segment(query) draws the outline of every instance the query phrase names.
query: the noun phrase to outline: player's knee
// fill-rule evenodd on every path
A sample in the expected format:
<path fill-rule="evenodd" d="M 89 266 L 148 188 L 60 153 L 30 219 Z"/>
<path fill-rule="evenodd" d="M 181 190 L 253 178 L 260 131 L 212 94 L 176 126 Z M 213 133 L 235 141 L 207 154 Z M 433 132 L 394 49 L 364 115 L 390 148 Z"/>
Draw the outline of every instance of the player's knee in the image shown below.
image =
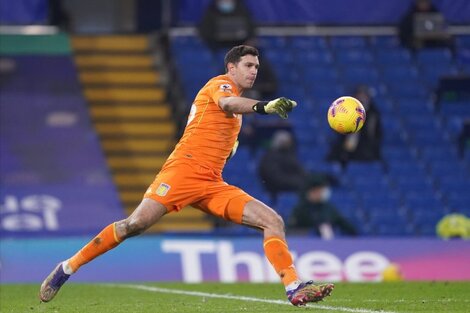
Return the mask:
<path fill-rule="evenodd" d="M 124 220 L 123 220 L 121 228 L 123 232 L 123 238 L 127 238 L 139 235 L 144 232 L 147 228 L 146 224 L 144 221 L 130 217 Z"/>
<path fill-rule="evenodd" d="M 269 220 L 269 227 L 274 230 L 281 233 L 284 233 L 285 227 L 285 226 L 284 222 L 282 218 L 279 214 L 275 213 L 276 214 L 272 214 L 271 218 Z"/>

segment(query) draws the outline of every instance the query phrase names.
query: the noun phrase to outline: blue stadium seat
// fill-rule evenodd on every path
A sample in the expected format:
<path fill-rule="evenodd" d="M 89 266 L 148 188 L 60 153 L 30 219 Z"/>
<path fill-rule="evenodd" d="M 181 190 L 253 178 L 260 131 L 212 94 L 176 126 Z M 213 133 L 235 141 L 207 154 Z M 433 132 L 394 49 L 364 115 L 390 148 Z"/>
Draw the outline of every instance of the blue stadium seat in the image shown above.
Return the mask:
<path fill-rule="evenodd" d="M 379 79 L 379 72 L 375 67 L 359 65 L 350 66 L 342 69 L 340 78 L 347 84 L 351 86 L 355 86 L 358 84 L 364 84 L 368 85 L 376 83 Z"/>
<path fill-rule="evenodd" d="M 295 61 L 299 66 L 299 67 L 304 69 L 308 69 L 313 66 L 318 65 L 327 65 L 332 66 L 333 62 L 333 58 L 331 53 L 327 51 L 317 50 L 313 50 L 311 51 L 300 51 L 296 54 L 294 54 L 296 57 Z"/>
<path fill-rule="evenodd" d="M 401 211 L 401 202 L 397 194 L 391 192 L 385 191 L 380 191 L 376 190 L 373 192 L 363 193 L 362 198 L 363 209 L 370 214 L 377 211 L 382 212 L 386 212 L 390 211 L 395 212 Z"/>
<path fill-rule="evenodd" d="M 366 174 L 367 172 L 367 175 L 382 175 L 383 173 L 383 167 L 382 163 L 378 161 L 370 162 L 350 161 L 346 170 L 347 175 L 353 176 L 354 177 L 358 177 Z"/>
<path fill-rule="evenodd" d="M 443 149 L 439 147 L 424 147 L 420 149 L 420 156 L 426 161 L 430 162 L 431 169 L 438 169 L 442 168 L 444 170 L 441 172 L 449 171 L 454 168 L 457 168 L 456 164 L 452 161 L 457 160 L 457 156 L 455 152 L 451 150 Z"/>
<path fill-rule="evenodd" d="M 403 65 L 403 66 L 394 65 L 392 66 L 387 66 L 382 69 L 384 81 L 393 83 L 397 81 L 403 83 L 404 80 L 409 81 L 415 81 L 419 79 L 419 75 L 418 71 L 415 67 Z"/>
<path fill-rule="evenodd" d="M 386 87 L 382 82 L 381 80 L 376 80 L 378 81 L 373 81 L 365 82 L 369 88 L 372 97 L 386 97 L 388 96 L 388 92 Z M 356 82 L 356 83 L 348 87 L 356 87 L 358 83 L 363 83 L 359 81 Z"/>
<path fill-rule="evenodd" d="M 335 53 L 335 57 L 337 64 L 348 67 L 351 66 L 371 66 L 373 62 L 374 58 L 372 54 L 362 49 L 350 49 L 346 50 L 339 50 Z"/>
<path fill-rule="evenodd" d="M 400 160 L 396 159 L 388 159 L 388 174 L 394 177 L 399 177 L 416 176 L 423 177 L 425 172 L 419 163 L 413 159 L 410 159 L 408 163 L 404 163 Z"/>
<path fill-rule="evenodd" d="M 294 36 L 290 38 L 289 46 L 292 48 L 299 49 L 299 52 L 306 51 L 314 49 L 316 50 L 321 49 L 325 50 L 328 49 L 328 45 L 324 37 L 322 36 Z"/>
<path fill-rule="evenodd" d="M 429 206 L 427 207 L 418 207 L 412 208 L 411 212 L 410 210 L 412 221 L 417 225 L 428 224 L 433 225 L 435 226 L 439 221 L 441 219 L 445 216 L 446 213 L 440 208 L 432 207 L 433 206 Z"/>
<path fill-rule="evenodd" d="M 417 80 L 411 80 L 408 84 L 402 81 L 389 81 L 387 85 L 389 92 L 397 98 L 413 98 L 411 97 L 420 98 L 425 98 L 430 96 L 430 93 L 425 87 L 422 83 Z"/>
<path fill-rule="evenodd" d="M 423 101 L 422 99 L 412 98 L 409 99 L 403 98 L 396 102 L 397 106 L 397 111 L 403 116 L 409 117 L 405 120 L 413 119 L 417 117 L 421 119 L 424 117 L 428 120 L 434 118 L 433 113 L 434 109 L 433 104 L 429 101 Z"/>
<path fill-rule="evenodd" d="M 445 126 L 446 129 L 449 133 L 450 137 L 454 139 L 455 140 L 460 134 L 463 129 L 464 121 L 464 119 L 459 116 L 447 116 L 444 118 Z"/>
<path fill-rule="evenodd" d="M 330 43 L 331 47 L 336 48 L 366 48 L 367 44 L 365 37 L 361 36 L 335 36 L 330 38 Z"/>
<path fill-rule="evenodd" d="M 406 223 L 407 221 L 407 217 L 403 214 L 397 210 L 387 210 L 383 211 L 379 210 L 377 210 L 369 212 L 369 218 L 370 222 L 378 224 L 393 224 L 398 222 L 396 221 L 402 221 L 400 222 Z"/>
<path fill-rule="evenodd" d="M 404 144 L 404 140 L 406 136 L 406 132 L 401 123 L 398 119 L 382 119 L 383 137 L 384 144 L 387 145 L 399 146 Z M 384 154 L 385 158 L 388 158 L 386 154 Z"/>
<path fill-rule="evenodd" d="M 181 65 L 183 67 L 187 66 L 191 69 L 193 65 L 213 65 L 214 61 L 213 55 L 209 50 L 205 49 L 198 49 L 197 53 L 193 50 L 182 50 L 175 52 L 176 60 L 177 64 Z"/>
<path fill-rule="evenodd" d="M 293 64 L 294 60 L 294 58 L 292 54 L 284 50 L 271 49 L 265 51 L 264 54 L 272 64 L 281 63 L 285 65 L 289 64 Z"/>
<path fill-rule="evenodd" d="M 381 236 L 394 237 L 415 236 L 416 233 L 414 229 L 411 225 L 407 224 L 399 224 L 398 226 L 396 225 L 380 225 L 378 226 L 375 234 Z"/>
<path fill-rule="evenodd" d="M 331 84 L 336 84 L 338 79 L 338 74 L 335 68 L 331 66 L 324 66 L 318 65 L 310 69 L 307 69 L 303 71 L 303 81 L 308 82 L 313 81 L 318 83 Z"/>
<path fill-rule="evenodd" d="M 305 89 L 301 86 L 296 85 L 296 86 L 281 85 L 277 92 L 277 96 L 282 97 L 286 97 L 292 99 L 296 99 L 294 100 L 300 103 L 306 98 L 306 96 Z"/>
<path fill-rule="evenodd" d="M 199 49 L 203 49 L 207 46 L 205 44 L 200 37 L 196 36 L 172 36 L 171 39 L 171 47 L 174 52 L 185 50 Z"/>
<path fill-rule="evenodd" d="M 279 36 L 261 36 L 256 38 L 257 45 L 262 48 L 265 48 L 266 50 L 277 49 L 281 49 L 286 47 L 287 43 L 287 41 L 285 37 Z"/>
<path fill-rule="evenodd" d="M 344 87 L 338 84 L 329 84 L 317 83 L 319 84 L 306 85 L 306 88 L 311 92 L 314 97 L 319 98 L 328 98 L 333 100 L 337 98 L 339 95 L 343 95 L 344 93 Z"/>
<path fill-rule="evenodd" d="M 470 208 L 470 195 L 458 193 L 450 193 L 447 197 L 447 204 L 451 211 L 460 211 L 458 212 L 464 211 L 468 211 Z"/>
<path fill-rule="evenodd" d="M 357 191 L 362 193 L 367 192 L 371 192 L 372 189 L 374 192 L 378 191 L 381 193 L 391 193 L 390 185 L 388 178 L 385 174 L 377 175 L 379 174 L 374 174 L 370 175 L 360 176 L 354 178 L 354 187 Z"/>
<path fill-rule="evenodd" d="M 420 114 L 417 114 L 412 108 L 410 114 L 405 115 L 406 109 L 403 109 L 403 118 L 404 126 L 409 130 L 413 132 L 412 136 L 416 135 L 417 131 L 422 133 L 425 132 L 431 133 L 431 132 L 441 138 L 442 133 L 436 134 L 440 128 L 439 123 L 435 116 L 431 113 L 426 113 L 426 110 L 421 110 L 424 111 Z"/>
<path fill-rule="evenodd" d="M 416 224 L 417 233 L 419 236 L 424 237 L 435 237 L 437 236 L 436 231 L 436 225 L 430 224 L 421 224 L 423 225 L 418 224 L 417 226 Z"/>
<path fill-rule="evenodd" d="M 386 160 L 393 160 L 397 163 L 409 163 L 408 161 L 413 159 L 414 157 L 412 153 L 411 152 L 409 147 L 404 145 L 399 145 L 401 146 L 384 146 L 382 149 L 382 154 Z"/>
<path fill-rule="evenodd" d="M 434 128 L 435 129 L 431 128 L 427 129 L 415 129 L 411 137 L 410 135 L 412 143 L 419 147 L 426 147 L 445 145 L 447 140 L 442 132 Z"/>
<path fill-rule="evenodd" d="M 395 104 L 393 100 L 387 97 L 382 97 L 378 96 L 373 98 L 378 109 L 384 116 L 392 116 L 392 115 L 395 110 Z"/>
<path fill-rule="evenodd" d="M 470 188 L 470 179 L 465 176 L 465 171 L 461 171 L 459 175 L 453 175 L 450 173 L 445 176 L 436 177 L 438 181 L 439 185 L 442 190 L 446 192 L 448 197 L 455 195 L 455 198 L 459 198 L 467 193 Z M 469 204 L 470 206 L 470 201 Z"/>
<path fill-rule="evenodd" d="M 412 58 L 411 54 L 407 49 L 403 48 L 392 48 L 394 49 L 380 50 L 376 51 L 376 60 L 378 64 L 385 65 L 406 65 L 412 63 Z"/>
<path fill-rule="evenodd" d="M 470 48 L 470 35 L 456 35 L 455 38 L 456 46 L 459 48 Z"/>
<path fill-rule="evenodd" d="M 275 72 L 275 75 L 277 79 L 283 82 L 286 82 L 291 85 L 293 84 L 297 84 L 301 79 L 301 72 L 293 69 L 291 64 L 281 63 L 275 63 L 277 64 L 272 64 L 273 71 Z M 260 71 L 263 71 L 263 68 L 260 68 Z"/>
<path fill-rule="evenodd" d="M 372 36 L 370 39 L 371 46 L 377 49 L 383 49 L 385 50 L 391 48 L 397 48 L 401 46 L 400 40 L 398 36 L 390 36 L 386 35 L 388 36 Z"/>
<path fill-rule="evenodd" d="M 286 193 L 288 192 L 279 194 L 278 200 L 276 204 L 275 209 L 283 218 L 285 220 L 287 220 L 292 213 L 293 208 L 298 204 L 299 200 L 299 195 L 296 193 Z"/>
<path fill-rule="evenodd" d="M 419 64 L 423 66 L 449 65 L 452 61 L 452 54 L 450 50 L 446 48 L 432 48 L 427 49 L 422 49 L 418 51 L 416 55 L 416 59 Z"/>
<path fill-rule="evenodd" d="M 422 68 L 421 70 L 422 74 L 422 79 L 432 88 L 436 88 L 438 85 L 440 79 L 447 76 L 454 76 L 459 75 L 459 71 L 457 67 L 452 64 L 443 65 L 441 64 L 434 64 L 434 65 Z"/>
<path fill-rule="evenodd" d="M 436 195 L 432 194 L 422 195 L 418 193 L 414 193 L 410 192 L 404 196 L 405 202 L 406 207 L 408 208 L 408 212 L 412 213 L 419 210 L 433 210 L 439 212 L 444 212 L 443 205 L 441 201 L 437 199 Z"/>
<path fill-rule="evenodd" d="M 467 104 L 469 103 L 463 102 L 441 102 L 440 107 L 440 111 L 443 115 L 448 116 L 457 116 L 461 118 L 469 118 L 470 116 L 470 105 Z"/>

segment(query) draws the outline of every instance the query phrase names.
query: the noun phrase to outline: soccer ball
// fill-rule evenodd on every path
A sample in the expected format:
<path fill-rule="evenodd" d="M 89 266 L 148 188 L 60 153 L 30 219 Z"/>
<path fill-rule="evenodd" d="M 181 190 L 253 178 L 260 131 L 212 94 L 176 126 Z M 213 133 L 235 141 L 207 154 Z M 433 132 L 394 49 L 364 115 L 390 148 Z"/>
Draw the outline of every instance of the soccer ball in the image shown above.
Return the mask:
<path fill-rule="evenodd" d="M 364 108 L 360 101 L 353 97 L 348 96 L 344 96 L 335 100 L 330 106 L 327 114 L 328 122 L 331 128 L 339 133 L 343 134 L 354 133 L 358 132 L 363 126 L 366 119 L 366 113 Z"/>

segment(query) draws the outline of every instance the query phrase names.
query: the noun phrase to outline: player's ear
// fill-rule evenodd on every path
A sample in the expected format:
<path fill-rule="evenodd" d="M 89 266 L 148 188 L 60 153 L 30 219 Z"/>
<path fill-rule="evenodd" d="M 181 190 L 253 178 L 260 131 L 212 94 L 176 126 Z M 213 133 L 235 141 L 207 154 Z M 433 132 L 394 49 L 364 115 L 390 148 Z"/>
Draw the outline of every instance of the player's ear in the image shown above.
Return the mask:
<path fill-rule="evenodd" d="M 229 62 L 227 65 L 227 72 L 230 73 L 234 70 L 236 66 L 235 65 L 234 63 Z"/>

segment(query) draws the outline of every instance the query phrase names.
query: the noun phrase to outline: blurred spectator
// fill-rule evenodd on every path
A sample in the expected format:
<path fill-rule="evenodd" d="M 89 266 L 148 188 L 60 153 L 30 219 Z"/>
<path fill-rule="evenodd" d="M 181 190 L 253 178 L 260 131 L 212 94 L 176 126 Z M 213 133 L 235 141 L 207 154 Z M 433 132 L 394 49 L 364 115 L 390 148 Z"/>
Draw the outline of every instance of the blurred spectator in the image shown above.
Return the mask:
<path fill-rule="evenodd" d="M 272 139 L 275 133 L 282 130 L 292 133 L 292 127 L 289 120 L 280 119 L 276 118 L 272 119 L 273 118 L 260 117 L 253 114 L 243 118 L 243 126 L 239 136 L 240 140 L 240 144 L 248 147 L 252 156 L 256 155 L 259 150 L 264 151 L 270 148 L 272 143 Z"/>
<path fill-rule="evenodd" d="M 452 48 L 451 39 L 446 29 L 444 18 L 430 0 L 415 0 L 409 10 L 399 23 L 399 34 L 402 45 L 411 49 L 419 49 L 425 47 L 442 47 L 444 46 Z"/>
<path fill-rule="evenodd" d="M 465 156 L 466 150 L 470 151 L 470 119 L 468 119 L 464 122 L 462 130 L 460 133 L 459 138 L 459 152 L 461 157 Z"/>
<path fill-rule="evenodd" d="M 305 180 L 308 176 L 297 156 L 295 148 L 294 140 L 290 132 L 283 130 L 281 130 L 274 133 L 270 149 L 268 149 L 260 161 L 258 171 L 259 171 L 259 175 L 265 187 L 272 197 L 273 204 L 277 201 L 277 197 L 280 192 L 298 191 L 303 187 Z"/>
<path fill-rule="evenodd" d="M 242 1 L 238 0 L 214 0 L 209 5 L 199 25 L 199 34 L 206 42 L 209 47 L 214 51 L 220 48 L 226 49 L 235 46 L 243 44 L 254 36 L 255 26 L 250 13 Z"/>
<path fill-rule="evenodd" d="M 327 159 L 331 161 L 339 161 L 344 168 L 350 160 L 363 161 L 370 161 L 381 160 L 382 129 L 379 111 L 377 109 L 370 94 L 367 86 L 358 86 L 353 96 L 358 99 L 363 105 L 366 111 L 366 120 L 362 129 L 357 133 L 338 136 L 338 141 L 334 142 L 328 155 Z"/>
<path fill-rule="evenodd" d="M 70 17 L 66 10 L 65 11 L 64 5 L 62 0 L 49 0 L 49 21 L 50 25 L 56 26 L 60 28 L 62 31 L 69 31 L 71 26 Z"/>
<path fill-rule="evenodd" d="M 356 235 L 357 233 L 353 225 L 348 222 L 339 212 L 333 204 L 329 202 L 331 194 L 330 182 L 327 176 L 321 175 L 313 175 L 308 179 L 304 189 L 301 194 L 299 202 L 294 209 L 288 224 L 291 229 L 297 231 L 301 230 L 313 231 L 324 239 L 331 239 L 335 237 L 335 232 L 339 230 L 342 234 L 349 235 Z"/>

